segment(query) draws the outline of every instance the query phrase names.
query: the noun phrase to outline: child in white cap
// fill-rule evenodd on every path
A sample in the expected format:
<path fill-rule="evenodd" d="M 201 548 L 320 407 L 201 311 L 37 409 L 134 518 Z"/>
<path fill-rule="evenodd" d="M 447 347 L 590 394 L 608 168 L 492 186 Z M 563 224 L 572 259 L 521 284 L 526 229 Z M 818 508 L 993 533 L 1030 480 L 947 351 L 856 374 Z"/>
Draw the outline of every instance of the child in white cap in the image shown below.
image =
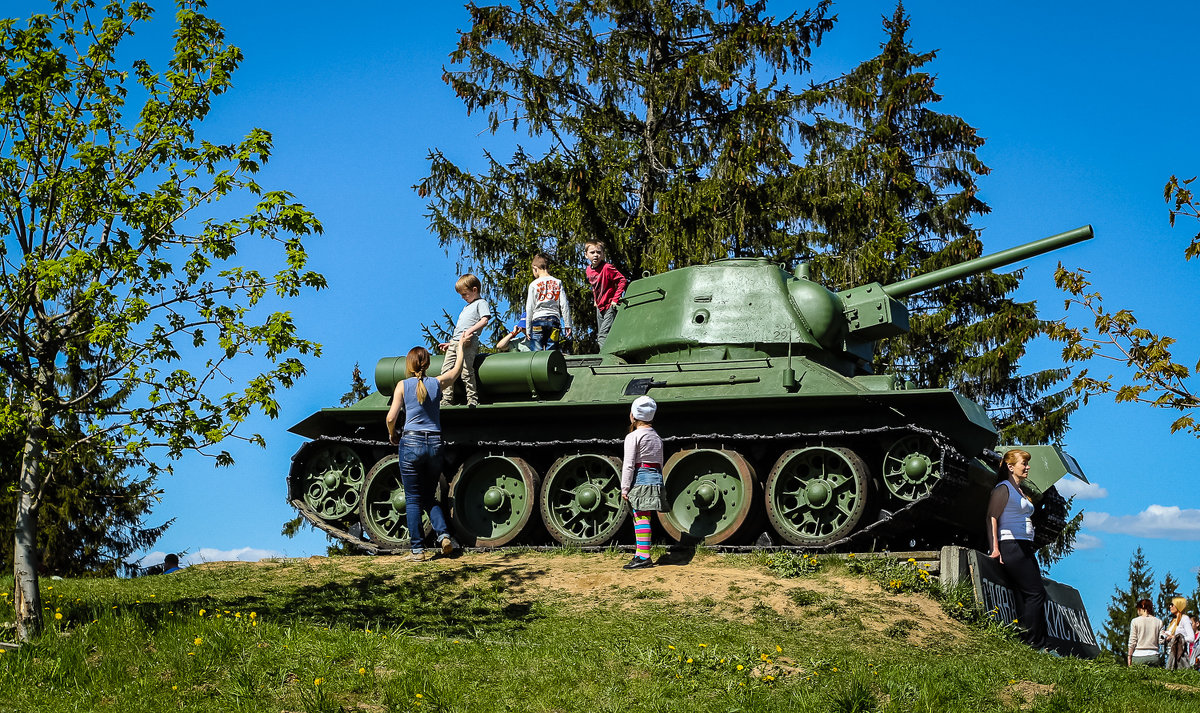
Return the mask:
<path fill-rule="evenodd" d="M 625 437 L 621 487 L 622 497 L 628 501 L 633 511 L 636 546 L 635 557 L 623 568 L 628 569 L 637 569 L 653 566 L 650 556 L 650 512 L 667 510 L 662 474 L 663 452 L 663 442 L 653 427 L 652 422 L 656 414 L 657 404 L 650 396 L 640 396 L 631 405 L 629 434 Z"/>

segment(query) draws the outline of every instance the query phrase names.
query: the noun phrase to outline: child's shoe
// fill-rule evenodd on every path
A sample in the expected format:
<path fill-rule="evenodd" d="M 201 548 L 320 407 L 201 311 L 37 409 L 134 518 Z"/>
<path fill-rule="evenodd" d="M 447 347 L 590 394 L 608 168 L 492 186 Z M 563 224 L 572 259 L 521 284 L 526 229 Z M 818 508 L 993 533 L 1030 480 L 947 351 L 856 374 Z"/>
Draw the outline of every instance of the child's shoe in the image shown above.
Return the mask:
<path fill-rule="evenodd" d="M 653 563 L 650 558 L 645 558 L 634 556 L 628 564 L 624 565 L 623 569 L 639 569 L 652 567 Z"/>

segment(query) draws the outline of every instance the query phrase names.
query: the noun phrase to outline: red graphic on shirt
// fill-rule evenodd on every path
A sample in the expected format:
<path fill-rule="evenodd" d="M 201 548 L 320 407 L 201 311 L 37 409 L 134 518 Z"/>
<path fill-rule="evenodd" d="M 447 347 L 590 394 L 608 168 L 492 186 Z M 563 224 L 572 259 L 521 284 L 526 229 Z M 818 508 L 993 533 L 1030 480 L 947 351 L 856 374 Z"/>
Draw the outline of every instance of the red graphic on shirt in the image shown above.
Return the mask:
<path fill-rule="evenodd" d="M 556 301 L 560 299 L 560 287 L 561 283 L 547 280 L 537 285 L 535 296 L 536 302 Z"/>

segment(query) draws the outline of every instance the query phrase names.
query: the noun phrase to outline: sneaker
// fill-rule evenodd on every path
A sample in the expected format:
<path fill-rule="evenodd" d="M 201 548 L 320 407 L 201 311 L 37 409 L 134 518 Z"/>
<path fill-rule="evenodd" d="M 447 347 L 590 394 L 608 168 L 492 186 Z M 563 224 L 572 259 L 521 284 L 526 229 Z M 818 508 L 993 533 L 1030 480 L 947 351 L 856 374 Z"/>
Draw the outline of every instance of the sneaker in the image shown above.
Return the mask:
<path fill-rule="evenodd" d="M 443 535 L 439 542 L 440 550 L 442 555 L 447 556 L 451 555 L 455 548 L 455 544 L 452 538 L 448 535 Z"/>
<path fill-rule="evenodd" d="M 405 559 L 411 562 L 424 562 L 426 559 L 426 553 L 423 551 L 416 551 L 410 553 Z"/>
<path fill-rule="evenodd" d="M 650 558 L 643 558 L 635 556 L 631 560 L 630 562 L 624 565 L 623 569 L 639 569 L 652 567 L 653 563 Z"/>

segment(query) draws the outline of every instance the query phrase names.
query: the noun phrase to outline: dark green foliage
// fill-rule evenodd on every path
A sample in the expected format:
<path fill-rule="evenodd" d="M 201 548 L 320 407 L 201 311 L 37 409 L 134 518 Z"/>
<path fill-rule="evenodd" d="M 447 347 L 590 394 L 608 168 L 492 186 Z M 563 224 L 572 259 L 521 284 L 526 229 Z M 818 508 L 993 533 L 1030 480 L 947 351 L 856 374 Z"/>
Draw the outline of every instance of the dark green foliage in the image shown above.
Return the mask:
<path fill-rule="evenodd" d="M 1103 648 L 1120 660 L 1124 660 L 1127 650 L 1131 620 L 1137 616 L 1136 602 L 1144 598 L 1153 600 L 1153 592 L 1154 576 L 1142 549 L 1138 547 L 1129 563 L 1128 589 L 1116 588 L 1106 612 L 1107 617 L 1099 636 L 1099 641 Z"/>
<path fill-rule="evenodd" d="M 985 141 L 963 119 L 933 111 L 941 97 L 935 90 L 935 76 L 925 70 L 937 52 L 915 53 L 907 36 L 910 21 L 899 3 L 893 16 L 883 22 L 887 38 L 879 55 L 857 66 L 852 72 L 810 92 L 808 98 L 820 116 L 809 138 L 808 165 L 827 167 L 828 173 L 809 186 L 813 205 L 807 242 L 796 247 L 814 250 L 813 274 L 833 289 L 875 281 L 885 284 L 980 256 L 984 248 L 971 219 L 990 210 L 978 197 L 977 178 L 990 172 L 975 154 Z M 1045 393 L 1067 375 L 1063 368 L 1022 376 L 1016 369 L 1029 341 L 1044 331 L 1032 302 L 1018 303 L 1007 297 L 1019 284 L 1019 274 L 1001 275 L 989 272 L 908 298 L 911 332 L 880 343 L 873 365 L 876 372 L 897 372 L 922 387 L 952 388 L 987 407 L 997 421 L 1005 442 L 1042 443 L 1061 438 L 1074 405 L 1063 392 Z"/>
<path fill-rule="evenodd" d="M 520 7 L 467 5 L 473 25 L 461 35 L 444 77 L 471 113 L 482 112 L 493 133 L 503 125 L 526 129 L 542 152 L 519 145 L 508 160 L 486 153 L 487 171 L 474 175 L 433 149 L 429 175 L 416 188 L 429 200 L 431 227 L 444 245 L 458 246 L 491 295 L 519 305 L 529 281 L 528 259 L 539 250 L 552 257 L 551 273 L 563 280 L 579 326 L 594 325 L 594 314 L 583 274 L 583 241 L 594 238 L 607 242 L 609 260 L 629 277 L 733 255 L 791 256 L 787 224 L 801 206 L 802 169 L 792 159 L 789 142 L 799 135 L 801 98 L 791 87 L 809 69 L 808 54 L 833 24 L 826 1 L 807 11 L 776 19 L 763 3 L 669 0 L 552 2 L 533 0 Z"/>
<path fill-rule="evenodd" d="M 1172 598 L 1181 595 L 1180 584 L 1170 572 L 1167 571 L 1159 585 L 1157 598 L 1152 600 L 1155 602 L 1156 612 L 1159 616 L 1167 616 L 1169 611 L 1169 606 Z"/>
<path fill-rule="evenodd" d="M 1060 561 L 1072 552 L 1075 540 L 1083 524 L 1084 513 L 1081 509 L 1070 519 L 1059 533 L 1055 540 L 1047 544 L 1036 552 L 1036 558 L 1044 572 L 1049 572 L 1052 565 Z M 1068 513 L 1074 500 L 1074 495 L 1067 502 Z"/>
<path fill-rule="evenodd" d="M 350 406 L 366 397 L 370 394 L 370 388 L 362 374 L 359 363 L 356 362 L 351 377 L 351 382 L 350 389 L 347 393 L 343 394 L 339 401 L 340 405 L 345 407 Z"/>

